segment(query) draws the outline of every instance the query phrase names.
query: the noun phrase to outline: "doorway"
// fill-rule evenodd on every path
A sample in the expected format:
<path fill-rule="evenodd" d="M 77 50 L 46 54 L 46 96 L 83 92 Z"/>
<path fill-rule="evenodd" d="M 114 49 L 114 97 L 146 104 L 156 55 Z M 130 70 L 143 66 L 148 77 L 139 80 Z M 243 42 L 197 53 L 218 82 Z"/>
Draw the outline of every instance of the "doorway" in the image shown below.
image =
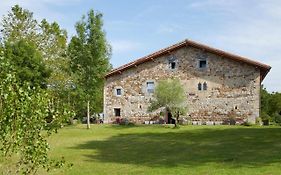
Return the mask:
<path fill-rule="evenodd" d="M 114 113 L 115 117 L 120 117 L 121 115 L 121 109 L 119 108 L 114 108 Z"/>
<path fill-rule="evenodd" d="M 168 112 L 167 119 L 167 124 L 175 124 L 175 119 L 173 119 L 171 112 Z"/>

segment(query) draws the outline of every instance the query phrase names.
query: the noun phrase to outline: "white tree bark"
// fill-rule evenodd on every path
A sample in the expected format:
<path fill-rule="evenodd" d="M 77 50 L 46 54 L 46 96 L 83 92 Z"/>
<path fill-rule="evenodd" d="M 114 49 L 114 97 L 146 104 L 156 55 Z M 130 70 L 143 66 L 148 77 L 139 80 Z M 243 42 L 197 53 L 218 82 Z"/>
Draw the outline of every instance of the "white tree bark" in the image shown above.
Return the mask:
<path fill-rule="evenodd" d="M 90 129 L 90 111 L 89 106 L 90 102 L 88 100 L 87 107 L 87 129 Z"/>

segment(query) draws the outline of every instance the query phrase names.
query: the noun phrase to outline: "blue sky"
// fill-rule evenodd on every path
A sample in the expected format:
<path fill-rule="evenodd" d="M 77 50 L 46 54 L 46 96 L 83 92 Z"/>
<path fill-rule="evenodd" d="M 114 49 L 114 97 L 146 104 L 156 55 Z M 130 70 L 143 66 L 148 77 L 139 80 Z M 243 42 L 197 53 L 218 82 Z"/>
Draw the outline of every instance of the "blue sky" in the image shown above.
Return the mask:
<path fill-rule="evenodd" d="M 61 27 L 67 30 L 69 37 L 75 34 L 74 26 L 77 21 L 92 8 L 97 11 L 103 13 L 104 25 L 108 42 L 111 44 L 113 49 L 111 61 L 114 67 L 117 67 L 165 47 L 185 39 L 189 39 L 262 62 L 271 65 L 272 69 L 264 81 L 264 83 L 268 90 L 281 92 L 281 82 L 278 77 L 281 73 L 281 0 L 177 0 L 39 0 L 0 0 L 0 16 L 7 14 L 12 5 L 18 4 L 32 11 L 37 19 L 45 18 L 49 21 L 57 21 Z"/>

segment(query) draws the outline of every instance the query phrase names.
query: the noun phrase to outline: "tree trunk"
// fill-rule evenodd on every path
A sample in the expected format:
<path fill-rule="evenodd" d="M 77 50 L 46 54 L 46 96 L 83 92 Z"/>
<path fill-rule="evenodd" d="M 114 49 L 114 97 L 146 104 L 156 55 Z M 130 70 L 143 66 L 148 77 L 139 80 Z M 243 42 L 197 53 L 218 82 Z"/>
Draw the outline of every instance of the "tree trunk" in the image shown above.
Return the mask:
<path fill-rule="evenodd" d="M 168 124 L 169 120 L 168 122 L 168 111 L 166 107 L 164 111 L 165 120 L 165 124 Z"/>
<path fill-rule="evenodd" d="M 87 129 L 90 129 L 90 114 L 89 103 L 90 103 L 88 100 L 87 107 Z"/>
<path fill-rule="evenodd" d="M 177 127 L 177 125 L 179 117 L 179 112 L 177 112 L 175 119 L 175 126 L 173 127 Z"/>

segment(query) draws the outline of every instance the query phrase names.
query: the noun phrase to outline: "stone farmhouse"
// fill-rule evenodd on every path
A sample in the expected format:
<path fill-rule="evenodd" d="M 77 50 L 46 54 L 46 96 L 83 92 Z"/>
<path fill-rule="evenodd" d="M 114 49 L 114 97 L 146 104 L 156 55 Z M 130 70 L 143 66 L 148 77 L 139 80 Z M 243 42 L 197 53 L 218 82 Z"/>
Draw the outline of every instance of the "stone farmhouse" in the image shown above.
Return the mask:
<path fill-rule="evenodd" d="M 159 80 L 171 78 L 179 78 L 185 90 L 188 109 L 186 116 L 194 123 L 198 124 L 211 122 L 215 124 L 221 124 L 226 120 L 233 118 L 237 121 L 247 121 L 254 124 L 260 113 L 260 91 L 261 83 L 271 69 L 268 65 L 255 61 L 214 48 L 189 40 L 184 41 L 163 49 L 124 65 L 118 68 L 114 69 L 105 76 L 106 80 L 104 88 L 104 111 L 105 117 L 108 122 L 114 122 L 118 118 L 127 118 L 131 121 L 138 123 L 151 120 L 161 112 L 148 113 L 147 109 L 153 96 L 155 86 Z M 166 122 L 170 122 L 170 116 L 166 114 L 165 118 Z"/>

